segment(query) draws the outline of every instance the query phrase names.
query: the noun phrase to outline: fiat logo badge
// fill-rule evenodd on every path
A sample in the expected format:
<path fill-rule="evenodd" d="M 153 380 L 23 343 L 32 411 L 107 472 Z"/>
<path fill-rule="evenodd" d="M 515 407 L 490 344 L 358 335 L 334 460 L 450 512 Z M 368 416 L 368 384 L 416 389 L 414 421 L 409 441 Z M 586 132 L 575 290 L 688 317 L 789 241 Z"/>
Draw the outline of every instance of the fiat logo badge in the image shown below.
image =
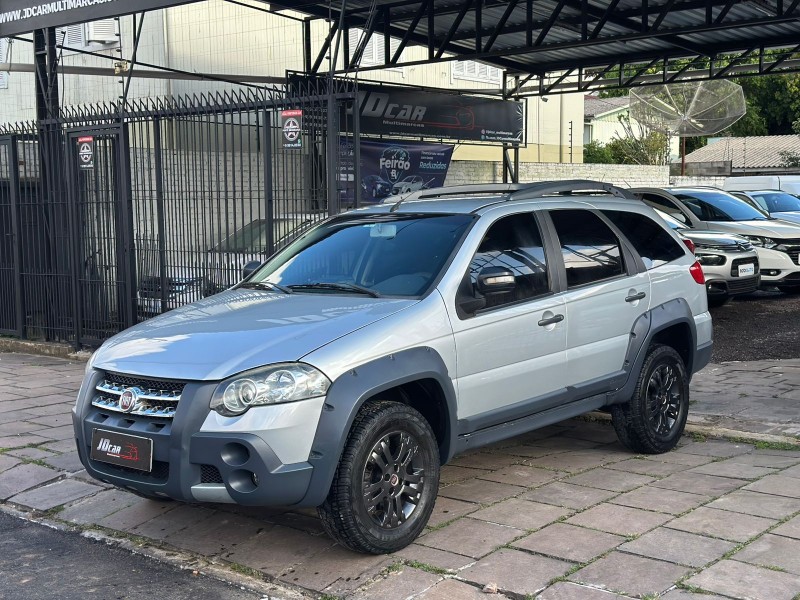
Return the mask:
<path fill-rule="evenodd" d="M 132 412 L 139 402 L 139 396 L 140 390 L 137 388 L 126 388 L 120 397 L 119 402 L 119 407 L 123 412 L 127 413 Z"/>

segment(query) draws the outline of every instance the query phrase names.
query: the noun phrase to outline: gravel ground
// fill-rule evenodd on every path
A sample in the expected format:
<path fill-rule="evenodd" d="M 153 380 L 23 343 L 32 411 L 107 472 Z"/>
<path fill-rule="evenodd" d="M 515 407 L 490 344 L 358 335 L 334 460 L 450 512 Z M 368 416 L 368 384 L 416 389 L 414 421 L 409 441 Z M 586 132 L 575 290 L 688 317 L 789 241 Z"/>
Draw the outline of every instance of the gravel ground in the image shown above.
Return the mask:
<path fill-rule="evenodd" d="M 800 358 L 800 295 L 788 295 L 775 291 L 760 291 L 755 294 L 739 297 L 719 308 L 711 308 L 714 326 L 714 348 L 712 358 L 712 362 L 796 358 Z"/>

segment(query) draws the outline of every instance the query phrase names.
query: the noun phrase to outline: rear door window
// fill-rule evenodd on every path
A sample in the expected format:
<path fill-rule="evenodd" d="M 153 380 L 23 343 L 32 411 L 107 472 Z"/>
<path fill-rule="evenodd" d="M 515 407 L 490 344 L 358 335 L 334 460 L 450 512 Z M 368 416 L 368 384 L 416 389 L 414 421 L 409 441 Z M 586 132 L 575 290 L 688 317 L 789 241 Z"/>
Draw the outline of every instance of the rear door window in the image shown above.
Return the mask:
<path fill-rule="evenodd" d="M 556 230 L 559 240 L 566 272 L 568 289 L 598 282 L 626 274 L 620 241 L 609 227 L 595 214 L 587 210 L 566 209 L 550 211 L 550 215 Z"/>

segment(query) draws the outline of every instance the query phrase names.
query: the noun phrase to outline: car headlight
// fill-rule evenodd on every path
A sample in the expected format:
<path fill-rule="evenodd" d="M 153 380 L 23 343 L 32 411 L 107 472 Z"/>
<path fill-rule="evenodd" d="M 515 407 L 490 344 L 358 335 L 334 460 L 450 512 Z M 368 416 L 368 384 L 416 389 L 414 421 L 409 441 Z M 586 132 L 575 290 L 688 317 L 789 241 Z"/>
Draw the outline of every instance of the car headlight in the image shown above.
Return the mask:
<path fill-rule="evenodd" d="M 210 408 L 223 416 L 237 416 L 243 414 L 252 406 L 263 406 L 290 402 L 324 396 L 327 392 L 331 382 L 326 376 L 313 367 L 300 363 L 285 363 L 257 369 L 243 373 L 222 382 L 215 391 L 210 402 Z"/>
<path fill-rule="evenodd" d="M 725 256 L 712 254 L 698 254 L 697 257 L 698 262 L 702 265 L 709 266 L 715 266 L 724 265 L 726 261 Z"/>
<path fill-rule="evenodd" d="M 772 239 L 767 237 L 757 236 L 742 236 L 749 240 L 754 246 L 770 249 L 774 248 L 778 244 Z"/>

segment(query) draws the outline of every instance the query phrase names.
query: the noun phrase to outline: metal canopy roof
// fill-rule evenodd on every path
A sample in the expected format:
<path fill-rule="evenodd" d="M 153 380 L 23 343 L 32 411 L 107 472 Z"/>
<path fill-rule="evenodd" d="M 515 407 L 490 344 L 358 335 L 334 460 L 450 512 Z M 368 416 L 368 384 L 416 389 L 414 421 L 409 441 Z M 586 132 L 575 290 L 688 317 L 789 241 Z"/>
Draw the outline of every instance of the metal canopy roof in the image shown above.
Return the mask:
<path fill-rule="evenodd" d="M 381 33 L 401 40 L 397 48 L 387 43 L 382 64 L 358 67 L 359 71 L 453 60 L 475 59 L 504 69 L 516 82 L 510 86 L 519 95 L 583 91 L 611 87 L 626 87 L 679 80 L 800 71 L 800 0 L 613 0 L 606 2 L 591 0 L 398 0 L 387 2 L 348 0 L 330 3 L 301 0 L 291 3 L 272 3 L 273 10 L 283 6 L 320 18 L 334 17 L 329 37 L 320 48 L 311 48 L 310 26 L 306 28 L 306 71 L 312 73 L 320 70 L 340 22 L 344 29 L 359 28 L 366 31 L 356 49 L 349 47 L 347 35 L 342 43 L 347 61 L 345 71 L 353 72 L 371 34 Z M 409 60 L 403 51 L 409 44 L 427 47 L 426 58 Z"/>

